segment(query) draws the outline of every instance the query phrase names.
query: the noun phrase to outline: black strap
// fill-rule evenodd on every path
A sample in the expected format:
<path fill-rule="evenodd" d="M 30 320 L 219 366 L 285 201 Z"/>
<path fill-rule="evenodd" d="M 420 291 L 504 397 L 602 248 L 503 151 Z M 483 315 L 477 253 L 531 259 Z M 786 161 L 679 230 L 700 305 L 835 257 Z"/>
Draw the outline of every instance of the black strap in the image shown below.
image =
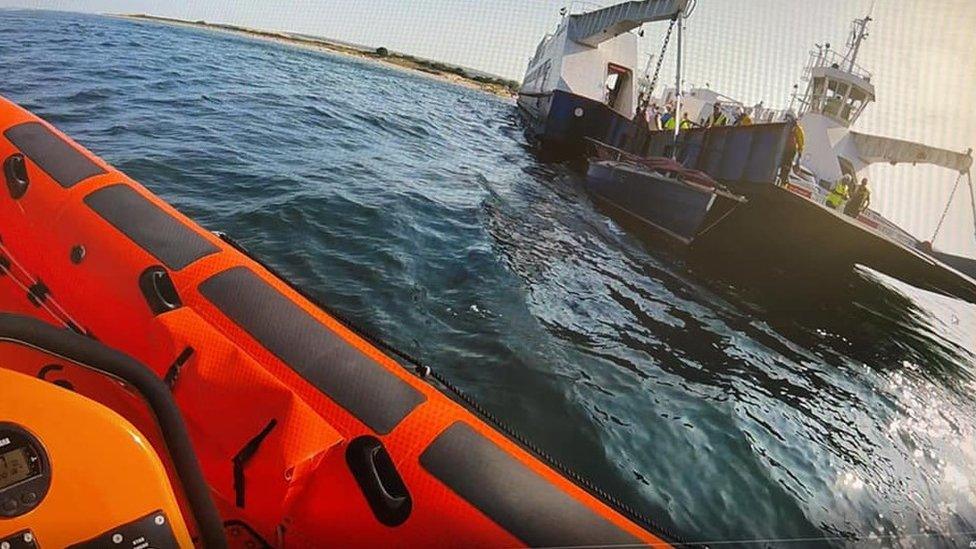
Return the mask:
<path fill-rule="evenodd" d="M 176 358 L 167 370 L 167 371 L 164 377 L 164 381 L 171 391 L 173 390 L 183 367 L 195 352 L 193 348 L 188 345 Z"/>
<path fill-rule="evenodd" d="M 39 277 L 36 282 L 27 289 L 27 299 L 36 307 L 40 307 L 41 305 L 51 293 L 49 289 Z"/>
<path fill-rule="evenodd" d="M 240 508 L 245 508 L 245 486 L 244 467 L 249 460 L 255 455 L 264 439 L 269 435 L 277 423 L 277 419 L 271 419 L 267 425 L 253 438 L 245 444 L 243 448 L 233 457 L 233 480 L 236 504 Z"/>

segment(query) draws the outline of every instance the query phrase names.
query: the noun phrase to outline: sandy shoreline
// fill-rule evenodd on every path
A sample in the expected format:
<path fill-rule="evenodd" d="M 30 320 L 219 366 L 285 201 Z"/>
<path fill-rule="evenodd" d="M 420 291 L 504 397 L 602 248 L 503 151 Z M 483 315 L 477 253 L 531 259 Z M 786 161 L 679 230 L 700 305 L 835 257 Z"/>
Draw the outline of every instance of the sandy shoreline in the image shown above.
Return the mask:
<path fill-rule="evenodd" d="M 402 70 L 509 99 L 514 96 L 517 83 L 462 68 L 385 50 L 385 48 L 378 48 L 374 50 L 364 47 L 321 38 L 300 36 L 281 32 L 267 31 L 231 25 L 209 23 L 204 21 L 192 21 L 140 14 L 113 14 L 112 16 L 130 20 L 148 22 L 203 29 L 237 35 L 353 57 L 397 69 Z"/>

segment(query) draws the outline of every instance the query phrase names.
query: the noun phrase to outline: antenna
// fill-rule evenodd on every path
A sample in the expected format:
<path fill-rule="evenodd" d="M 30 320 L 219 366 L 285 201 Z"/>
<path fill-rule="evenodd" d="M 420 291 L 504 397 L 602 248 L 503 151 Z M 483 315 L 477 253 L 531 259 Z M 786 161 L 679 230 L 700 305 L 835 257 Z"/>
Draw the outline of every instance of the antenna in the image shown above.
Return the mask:
<path fill-rule="evenodd" d="M 847 60 L 849 61 L 848 68 L 848 72 L 854 72 L 855 63 L 861 44 L 869 35 L 867 31 L 867 26 L 869 22 L 873 20 L 870 14 L 860 19 L 855 19 L 852 23 L 850 37 L 847 44 L 850 48 L 847 55 Z"/>

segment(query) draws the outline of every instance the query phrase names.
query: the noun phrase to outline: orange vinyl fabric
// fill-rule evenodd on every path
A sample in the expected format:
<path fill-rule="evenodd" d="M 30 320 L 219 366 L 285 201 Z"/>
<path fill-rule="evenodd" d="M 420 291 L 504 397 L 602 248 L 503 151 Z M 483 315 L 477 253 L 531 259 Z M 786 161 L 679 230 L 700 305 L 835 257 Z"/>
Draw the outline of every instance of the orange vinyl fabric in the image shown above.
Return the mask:
<path fill-rule="evenodd" d="M 25 281 L 0 275 L 0 310 L 27 313 L 58 325 L 58 316 L 31 302 L 21 285 L 43 281 L 41 305 L 57 303 L 80 328 L 107 345 L 135 357 L 162 378 L 177 371 L 172 390 L 190 429 L 192 442 L 230 532 L 240 533 L 241 525 L 272 546 L 482 546 L 643 544 L 665 545 L 664 541 L 584 490 L 363 339 L 250 258 L 202 228 L 38 118 L 0 98 L 0 160 L 14 155 L 23 154 L 28 185 L 19 199 L 0 186 L 0 259 L 16 261 L 30 277 Z M 386 500 L 394 511 L 408 514 L 382 522 L 350 460 L 360 436 L 380 441 L 410 498 L 406 505 L 396 493 Z M 154 311 L 139 280 L 153 266 L 170 279 L 178 299 L 175 307 Z M 91 380 L 74 381 L 72 371 L 50 372 L 77 384 L 76 390 L 110 405 L 123 398 Z M 34 375 L 47 363 L 0 346 L 4 364 Z M 84 258 L 72 257 L 83 246 Z"/>

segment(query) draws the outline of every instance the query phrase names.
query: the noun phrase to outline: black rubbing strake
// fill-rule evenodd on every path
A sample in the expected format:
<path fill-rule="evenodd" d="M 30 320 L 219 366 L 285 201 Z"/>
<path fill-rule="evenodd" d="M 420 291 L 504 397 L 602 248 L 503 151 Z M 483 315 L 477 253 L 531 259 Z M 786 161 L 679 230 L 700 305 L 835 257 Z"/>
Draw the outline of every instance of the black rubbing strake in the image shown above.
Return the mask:
<path fill-rule="evenodd" d="M 50 290 L 40 278 L 37 278 L 35 283 L 28 287 L 27 292 L 27 299 L 36 307 L 40 307 L 47 299 L 50 294 Z"/>
<path fill-rule="evenodd" d="M 504 450 L 463 422 L 457 421 L 436 438 L 420 456 L 420 464 L 431 474 L 506 530 L 530 546 L 590 546 L 641 545 L 640 540 L 593 511 L 535 472 Z"/>
<path fill-rule="evenodd" d="M 219 248 L 127 185 L 119 184 L 101 188 L 86 196 L 84 201 L 95 212 L 147 252 L 155 257 L 171 270 L 179 270 L 202 257 L 219 252 Z"/>
<path fill-rule="evenodd" d="M 106 173 L 106 171 L 73 146 L 65 141 L 39 122 L 26 122 L 7 129 L 4 133 L 6 138 L 33 162 L 64 188 L 70 188 L 79 182 L 90 177 Z"/>
<path fill-rule="evenodd" d="M 198 288 L 202 295 L 273 354 L 376 432 L 383 434 L 389 433 L 404 417 L 425 400 L 423 394 L 352 346 L 246 267 L 236 267 L 217 274 L 201 283 Z"/>

